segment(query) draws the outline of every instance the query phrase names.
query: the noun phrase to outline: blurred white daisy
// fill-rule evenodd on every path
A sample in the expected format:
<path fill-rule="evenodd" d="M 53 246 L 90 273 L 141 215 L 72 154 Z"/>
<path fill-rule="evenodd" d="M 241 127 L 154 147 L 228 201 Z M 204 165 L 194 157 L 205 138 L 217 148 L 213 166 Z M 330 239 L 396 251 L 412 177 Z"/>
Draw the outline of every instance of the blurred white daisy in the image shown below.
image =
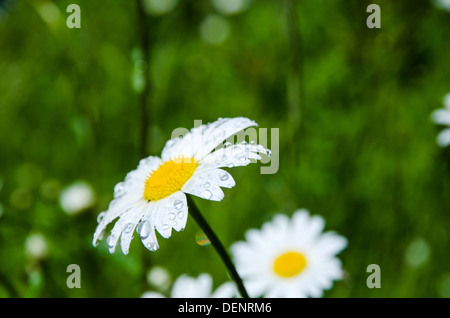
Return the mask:
<path fill-rule="evenodd" d="M 246 10 L 249 6 L 251 2 L 251 0 L 212 0 L 213 7 L 220 13 L 223 14 L 228 15 L 232 15 L 240 13 Z"/>
<path fill-rule="evenodd" d="M 46 239 L 42 234 L 38 233 L 34 233 L 27 236 L 25 243 L 25 253 L 30 259 L 37 260 L 41 260 L 47 257 L 49 251 L 48 244 Z"/>
<path fill-rule="evenodd" d="M 432 0 L 433 3 L 436 7 L 447 11 L 450 12 L 450 0 Z"/>
<path fill-rule="evenodd" d="M 261 160 L 260 153 L 267 154 L 267 149 L 253 142 L 249 143 L 242 142 L 220 148 L 223 142 L 240 131 L 258 124 L 247 118 L 239 117 L 237 118 L 221 118 L 214 122 L 194 128 L 184 136 L 168 140 L 162 152 L 161 157 L 151 156 L 141 160 L 136 170 L 129 172 L 124 181 L 117 184 L 114 189 L 114 198 L 110 204 L 108 210 L 99 214 L 98 219 L 99 224 L 94 234 L 93 243 L 95 247 L 102 237 L 107 225 L 119 217 L 106 241 L 109 247 L 110 253 L 114 252 L 120 238 L 122 250 L 124 254 L 128 253 L 135 228 L 146 248 L 154 252 L 159 247 L 155 233 L 155 229 L 165 238 L 170 238 L 173 227 L 177 232 L 183 230 L 186 224 L 188 212 L 186 193 L 194 195 L 208 200 L 219 201 L 223 199 L 224 194 L 220 187 L 231 188 L 236 184 L 228 172 L 219 168 L 226 167 L 247 166 L 252 160 Z"/>
<path fill-rule="evenodd" d="M 439 125 L 448 126 L 443 131 L 438 134 L 437 138 L 437 142 L 439 146 L 444 147 L 450 145 L 450 93 L 447 93 L 443 99 L 444 108 L 436 110 L 431 114 L 432 121 Z"/>
<path fill-rule="evenodd" d="M 232 282 L 225 282 L 214 291 L 212 290 L 213 282 L 211 276 L 206 273 L 201 273 L 197 279 L 184 274 L 177 278 L 172 287 L 170 295 L 171 298 L 227 298 L 238 297 L 238 292 L 235 286 Z M 165 298 L 165 296 L 156 292 L 146 292 L 140 297 L 145 298 Z"/>
<path fill-rule="evenodd" d="M 170 274 L 167 269 L 164 268 L 160 266 L 154 266 L 148 271 L 147 276 L 147 282 L 152 286 L 162 290 L 167 289 L 168 289 L 171 283 L 171 279 Z"/>
<path fill-rule="evenodd" d="M 62 208 L 66 213 L 71 215 L 79 213 L 93 206 L 96 200 L 94 192 L 92 188 L 88 183 L 81 181 L 77 181 L 72 184 L 64 189 L 61 193 L 59 199 L 60 204 Z"/>
<path fill-rule="evenodd" d="M 310 216 L 307 210 L 302 209 L 295 212 L 290 220 L 286 215 L 276 215 L 272 221 L 264 224 L 260 230 L 253 229 L 246 231 L 246 241 L 234 243 L 231 248 L 237 270 L 242 278 L 250 297 L 285 298 L 321 297 L 324 290 L 331 289 L 334 280 L 342 279 L 343 273 L 340 260 L 334 256 L 347 246 L 347 239 L 332 232 L 322 233 L 325 223 L 323 218 L 319 216 Z"/>

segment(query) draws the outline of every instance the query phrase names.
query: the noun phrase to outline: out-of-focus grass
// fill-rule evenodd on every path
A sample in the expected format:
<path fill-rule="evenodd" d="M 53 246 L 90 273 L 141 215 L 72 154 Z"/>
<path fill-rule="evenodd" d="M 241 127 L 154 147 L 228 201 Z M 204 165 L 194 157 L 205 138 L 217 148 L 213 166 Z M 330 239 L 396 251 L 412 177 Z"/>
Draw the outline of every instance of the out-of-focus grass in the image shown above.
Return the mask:
<path fill-rule="evenodd" d="M 302 49 L 302 107 L 299 139 L 292 140 L 286 132 L 289 121 L 286 92 L 290 53 L 285 18 L 281 5 L 274 1 L 253 1 L 247 11 L 229 17 L 215 11 L 210 1 L 182 1 L 168 14 L 150 17 L 151 53 L 149 69 L 151 73 L 149 154 L 158 155 L 175 127 L 193 127 L 194 118 L 209 122 L 221 117 L 248 116 L 265 128 L 280 128 L 280 169 L 275 175 L 260 175 L 259 164 L 230 171 L 236 181 L 235 189 L 225 190 L 225 198 L 221 203 L 195 200 L 226 246 L 243 239 L 246 229 L 259 227 L 276 213 L 292 214 L 299 207 L 324 216 L 327 230 L 334 230 L 348 238 L 349 245 L 340 256 L 348 276 L 326 293 L 325 297 L 449 297 L 448 236 L 450 196 L 450 151 L 436 147 L 435 139 L 438 129 L 428 118 L 432 110 L 442 107 L 441 97 L 449 91 L 450 13 L 434 8 L 427 0 L 412 5 L 406 1 L 378 1 L 382 11 L 382 29 L 368 29 L 365 24 L 367 1 L 302 1 L 297 5 Z M 68 29 L 65 24 L 67 1 L 1 1 L 0 35 L 0 297 L 138 297 L 149 288 L 145 274 L 154 264 L 166 267 L 174 278 L 183 273 L 194 275 L 204 272 L 212 273 L 216 286 L 227 279 L 225 268 L 211 246 L 202 247 L 194 242 L 199 228 L 190 217 L 184 232 L 174 232 L 169 240 L 159 237 L 160 248 L 155 254 L 146 250 L 136 236 L 132 242 L 129 255 L 110 255 L 104 241 L 95 249 L 91 243 L 98 213 L 106 208 L 112 197 L 113 188 L 139 161 L 139 98 L 133 88 L 132 76 L 138 41 L 136 10 L 133 1 L 78 1 L 82 14 L 82 29 Z M 80 215 L 65 215 L 57 201 L 62 188 L 77 180 L 85 180 L 91 184 L 97 195 L 96 205 Z M 222 17 L 228 26 L 228 35 L 224 42 L 216 45 L 204 42 L 200 34 L 201 23 L 212 14 Z M 47 239 L 49 251 L 45 259 L 36 263 L 25 254 L 25 239 L 32 233 L 41 233 Z M 381 266 L 382 289 L 366 288 L 367 266 L 374 263 Z M 82 289 L 67 289 L 68 264 L 79 264 L 82 272 Z M 299 161 L 290 153 L 295 147 Z"/>

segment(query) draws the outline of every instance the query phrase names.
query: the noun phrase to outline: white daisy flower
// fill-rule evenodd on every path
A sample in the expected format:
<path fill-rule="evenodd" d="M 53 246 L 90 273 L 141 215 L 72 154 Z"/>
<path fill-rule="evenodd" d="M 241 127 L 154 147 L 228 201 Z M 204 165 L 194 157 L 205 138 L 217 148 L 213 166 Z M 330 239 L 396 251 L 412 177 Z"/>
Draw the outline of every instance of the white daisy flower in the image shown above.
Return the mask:
<path fill-rule="evenodd" d="M 99 224 L 94 234 L 93 245 L 96 246 L 102 237 L 107 225 L 119 217 L 106 241 L 112 254 L 119 240 L 124 255 L 128 253 L 135 228 L 146 248 L 155 252 L 159 247 L 155 233 L 155 229 L 165 238 L 170 238 L 173 227 L 177 232 L 183 230 L 186 224 L 188 213 L 187 199 L 185 193 L 194 195 L 208 200 L 219 201 L 223 199 L 224 195 L 221 187 L 230 188 L 236 184 L 229 172 L 219 168 L 227 167 L 246 166 L 253 160 L 261 160 L 260 153 L 267 154 L 267 149 L 253 142 L 249 143 L 243 142 L 232 145 L 225 144 L 222 148 L 218 148 L 226 140 L 240 131 L 258 124 L 247 118 L 240 117 L 236 118 L 221 118 L 214 122 L 194 128 L 182 137 L 170 139 L 162 150 L 161 157 L 151 156 L 141 160 L 136 170 L 129 172 L 124 181 L 117 184 L 114 189 L 114 198 L 110 204 L 108 210 L 99 214 L 98 219 Z"/>
<path fill-rule="evenodd" d="M 319 216 L 310 216 L 307 210 L 302 209 L 295 212 L 290 220 L 286 215 L 276 215 L 272 221 L 264 224 L 260 230 L 253 229 L 246 231 L 246 242 L 238 242 L 233 244 L 231 248 L 237 270 L 242 278 L 250 297 L 285 298 L 322 297 L 323 291 L 331 288 L 334 280 L 342 279 L 343 273 L 340 260 L 334 256 L 347 246 L 347 239 L 332 232 L 322 233 L 325 223 L 323 218 Z"/>
<path fill-rule="evenodd" d="M 48 256 L 49 250 L 48 244 L 46 239 L 42 234 L 38 233 L 35 233 L 30 235 L 26 238 L 25 247 L 25 252 L 28 257 L 35 260 L 39 260 L 44 259 Z"/>
<path fill-rule="evenodd" d="M 444 147 L 450 145 L 450 93 L 447 93 L 443 99 L 444 108 L 436 110 L 431 114 L 432 121 L 439 125 L 449 126 L 446 128 L 437 136 L 437 142 L 439 146 Z"/>
<path fill-rule="evenodd" d="M 64 189 L 61 193 L 59 199 L 60 204 L 64 212 L 71 215 L 74 215 L 84 211 L 94 205 L 96 199 L 94 191 L 91 186 L 87 183 L 82 181 L 77 181 L 72 184 Z"/>
<path fill-rule="evenodd" d="M 435 6 L 440 9 L 446 10 L 446 11 L 450 12 L 450 0 L 434 0 L 432 1 Z"/>
<path fill-rule="evenodd" d="M 212 289 L 213 282 L 211 276 L 206 273 L 201 273 L 197 279 L 184 274 L 177 278 L 173 285 L 170 296 L 172 298 L 227 298 L 238 297 L 238 292 L 235 286 L 232 282 L 226 282 L 220 286 L 213 292 Z M 165 296 L 156 292 L 146 292 L 140 298 L 164 298 Z"/>

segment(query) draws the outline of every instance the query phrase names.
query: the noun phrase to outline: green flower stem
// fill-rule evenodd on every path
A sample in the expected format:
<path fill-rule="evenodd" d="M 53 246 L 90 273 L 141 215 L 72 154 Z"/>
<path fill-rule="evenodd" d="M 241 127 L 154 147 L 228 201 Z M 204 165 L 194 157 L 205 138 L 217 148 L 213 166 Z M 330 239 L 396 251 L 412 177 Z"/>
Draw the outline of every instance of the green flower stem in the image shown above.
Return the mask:
<path fill-rule="evenodd" d="M 222 244 L 201 213 L 199 209 L 190 195 L 187 195 L 187 199 L 189 208 L 189 212 L 211 242 L 212 245 L 221 258 L 228 270 L 233 279 L 237 285 L 238 289 L 240 293 L 243 298 L 249 298 L 248 294 L 244 286 L 241 278 L 237 272 L 235 267 L 230 258 L 227 252 Z"/>

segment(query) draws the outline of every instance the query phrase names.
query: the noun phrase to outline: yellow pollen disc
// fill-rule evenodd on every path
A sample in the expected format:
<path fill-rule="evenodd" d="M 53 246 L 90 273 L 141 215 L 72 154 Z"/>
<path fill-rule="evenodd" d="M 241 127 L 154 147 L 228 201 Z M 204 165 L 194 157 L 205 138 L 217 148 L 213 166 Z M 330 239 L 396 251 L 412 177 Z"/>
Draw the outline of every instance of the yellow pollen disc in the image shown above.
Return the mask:
<path fill-rule="evenodd" d="M 149 201 L 155 201 L 166 197 L 180 190 L 185 183 L 191 178 L 199 163 L 193 158 L 182 157 L 165 162 L 158 167 L 148 178 L 145 183 L 144 198 Z"/>
<path fill-rule="evenodd" d="M 297 275 L 303 271 L 307 264 L 306 259 L 303 254 L 296 252 L 287 252 L 277 257 L 274 262 L 273 267 L 274 272 L 281 277 L 286 278 L 292 277 Z"/>

